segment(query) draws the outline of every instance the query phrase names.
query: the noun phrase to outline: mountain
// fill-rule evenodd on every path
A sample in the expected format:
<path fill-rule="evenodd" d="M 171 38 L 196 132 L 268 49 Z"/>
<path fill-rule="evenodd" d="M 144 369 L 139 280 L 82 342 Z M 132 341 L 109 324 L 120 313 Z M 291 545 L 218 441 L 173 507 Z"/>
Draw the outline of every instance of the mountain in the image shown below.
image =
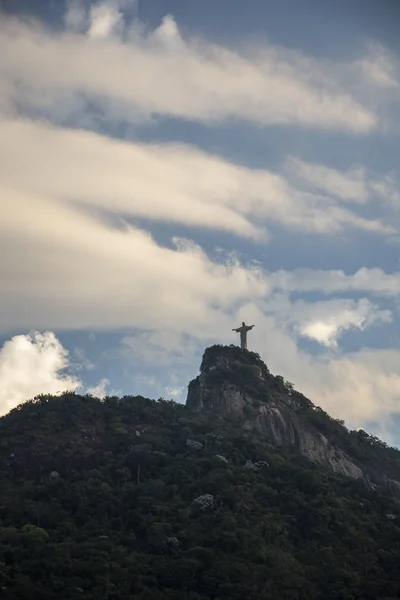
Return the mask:
<path fill-rule="evenodd" d="M 57 397 L 42 395 L 20 406 L 0 420 L 0 597 L 5 600 L 72 600 L 84 598 L 90 600 L 307 600 L 393 600 L 400 596 L 400 504 L 395 483 L 400 463 L 400 452 L 363 432 L 351 432 L 306 399 L 281 377 L 272 375 L 256 354 L 234 347 L 214 346 L 205 351 L 199 377 L 189 384 L 187 406 L 168 401 L 133 397 L 99 399 L 67 393 Z"/>

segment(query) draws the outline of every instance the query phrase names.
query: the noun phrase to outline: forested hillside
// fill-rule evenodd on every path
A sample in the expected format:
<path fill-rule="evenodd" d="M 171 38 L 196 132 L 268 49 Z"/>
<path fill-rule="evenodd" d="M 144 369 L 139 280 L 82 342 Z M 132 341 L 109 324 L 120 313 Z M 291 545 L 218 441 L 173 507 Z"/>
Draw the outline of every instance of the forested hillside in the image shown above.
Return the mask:
<path fill-rule="evenodd" d="M 260 433 L 243 431 L 236 418 L 214 418 L 190 412 L 185 406 L 162 400 L 154 401 L 140 397 L 108 398 L 103 401 L 68 393 L 60 397 L 42 396 L 16 409 L 0 420 L 0 571 L 1 599 L 39 600 L 68 599 L 109 600 L 304 599 L 339 600 L 399 598 L 400 588 L 400 501 L 383 487 L 375 490 L 365 484 L 320 467 L 295 452 L 276 448 Z M 371 441 L 362 440 L 358 443 L 371 445 Z"/>

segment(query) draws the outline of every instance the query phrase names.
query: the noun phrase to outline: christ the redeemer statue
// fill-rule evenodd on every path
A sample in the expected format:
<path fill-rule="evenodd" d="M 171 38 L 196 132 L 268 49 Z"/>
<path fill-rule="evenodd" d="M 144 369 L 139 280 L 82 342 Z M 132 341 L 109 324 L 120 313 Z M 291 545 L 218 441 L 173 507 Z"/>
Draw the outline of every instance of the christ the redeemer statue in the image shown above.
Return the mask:
<path fill-rule="evenodd" d="M 252 329 L 255 325 L 249 326 L 247 326 L 244 321 L 243 323 L 242 321 L 242 326 L 238 328 L 231 330 L 240 333 L 240 338 L 241 348 L 243 349 L 247 349 L 247 332 Z"/>

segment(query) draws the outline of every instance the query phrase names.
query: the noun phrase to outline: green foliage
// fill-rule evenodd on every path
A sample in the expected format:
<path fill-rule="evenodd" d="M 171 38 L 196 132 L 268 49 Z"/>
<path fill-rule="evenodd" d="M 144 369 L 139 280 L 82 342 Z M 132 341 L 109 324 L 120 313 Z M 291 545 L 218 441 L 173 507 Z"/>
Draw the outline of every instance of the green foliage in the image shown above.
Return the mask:
<path fill-rule="evenodd" d="M 210 419 L 190 413 L 184 406 L 163 400 L 153 401 L 140 397 L 106 398 L 103 402 L 89 396 L 66 394 L 60 397 L 41 396 L 0 419 L 0 595 L 3 600 L 75 600 L 81 598 L 89 600 L 241 600 L 245 599 L 276 600 L 380 600 L 399 597 L 400 519 L 389 519 L 386 514 L 400 515 L 400 501 L 382 489 L 374 491 L 357 482 L 323 470 L 294 453 L 272 448 L 260 434 L 246 434 L 234 419 Z M 374 464 L 395 464 L 399 453 L 364 432 L 350 432 L 291 388 L 271 375 L 270 386 L 284 386 L 303 416 Z M 193 510 L 193 500 L 204 495 L 213 496 L 207 510 Z M 269 463 L 257 472 L 245 467 L 247 461 Z M 188 438 L 201 442 L 205 448 L 194 451 L 185 444 Z M 48 477 L 53 470 L 59 477 Z M 215 458 L 222 455 L 227 462 Z"/>

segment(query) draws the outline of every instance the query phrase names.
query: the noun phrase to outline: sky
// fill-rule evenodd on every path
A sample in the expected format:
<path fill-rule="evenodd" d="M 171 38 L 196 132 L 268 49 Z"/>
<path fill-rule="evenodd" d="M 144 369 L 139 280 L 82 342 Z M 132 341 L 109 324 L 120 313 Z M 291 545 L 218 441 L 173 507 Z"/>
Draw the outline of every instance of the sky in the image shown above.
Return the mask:
<path fill-rule="evenodd" d="M 249 349 L 259 353 L 273 374 L 279 374 L 334 417 L 344 419 L 350 428 L 365 428 L 391 444 L 400 445 L 400 187 L 399 155 L 400 45 L 398 38 L 399 6 L 390 0 L 283 0 L 279 1 L 197 0 L 1 0 L 0 23 L 0 415 L 40 393 L 59 393 L 67 389 L 97 395 L 140 395 L 185 402 L 188 382 L 197 375 L 204 348 L 214 344 L 239 344 L 238 335 L 231 330 L 243 321 L 256 325 L 249 335 Z"/>

